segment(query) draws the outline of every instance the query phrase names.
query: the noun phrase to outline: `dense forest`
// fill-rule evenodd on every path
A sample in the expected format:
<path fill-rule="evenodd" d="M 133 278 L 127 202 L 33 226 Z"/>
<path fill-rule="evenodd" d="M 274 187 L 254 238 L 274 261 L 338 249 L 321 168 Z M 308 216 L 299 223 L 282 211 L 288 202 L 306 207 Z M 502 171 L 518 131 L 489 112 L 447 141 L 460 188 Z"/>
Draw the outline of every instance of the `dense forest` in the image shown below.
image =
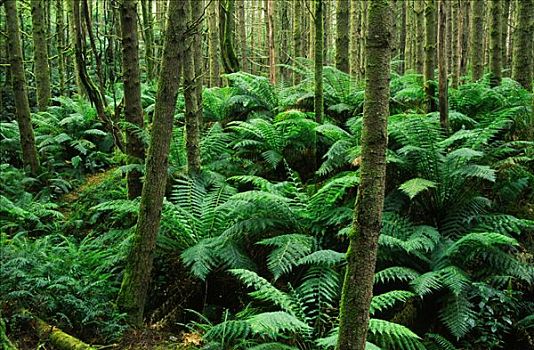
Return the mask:
<path fill-rule="evenodd" d="M 439 350 L 534 349 L 534 0 L 0 0 L 0 349 L 94 350 L 98 349 L 313 350 Z"/>

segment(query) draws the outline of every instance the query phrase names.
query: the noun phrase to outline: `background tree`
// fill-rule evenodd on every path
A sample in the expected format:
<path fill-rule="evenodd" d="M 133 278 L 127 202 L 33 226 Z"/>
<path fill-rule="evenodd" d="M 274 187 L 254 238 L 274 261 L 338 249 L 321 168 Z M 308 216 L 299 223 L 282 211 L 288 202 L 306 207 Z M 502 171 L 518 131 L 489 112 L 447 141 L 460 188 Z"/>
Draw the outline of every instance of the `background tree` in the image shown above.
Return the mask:
<path fill-rule="evenodd" d="M 152 0 L 141 0 L 141 4 L 143 24 L 144 41 L 145 49 L 145 58 L 147 79 L 150 81 L 154 79 L 154 36 L 153 29 L 152 4 Z"/>
<path fill-rule="evenodd" d="M 219 28 L 221 55 L 224 72 L 229 73 L 237 72 L 239 69 L 239 62 L 235 50 L 235 0 L 219 0 Z"/>
<path fill-rule="evenodd" d="M 31 121 L 30 111 L 23 60 L 18 13 L 17 8 L 17 2 L 13 1 L 5 1 L 4 6 L 6 15 L 7 37 L 10 63 L 11 79 L 14 96 L 17 122 L 19 130 L 23 164 L 27 167 L 32 175 L 37 175 L 39 168 L 39 161 L 35 143 L 35 139 Z"/>
<path fill-rule="evenodd" d="M 502 17 L 503 13 L 502 8 L 502 0 L 492 0 L 490 6 L 491 15 L 490 32 L 490 86 L 494 87 L 500 85 L 502 78 L 502 59 L 503 55 L 502 44 Z"/>
<path fill-rule="evenodd" d="M 427 102 L 427 112 L 432 112 L 437 111 L 437 107 L 435 97 L 435 88 L 434 75 L 436 51 L 436 11 L 435 0 L 425 0 L 425 55 L 424 68 L 425 90 Z"/>
<path fill-rule="evenodd" d="M 439 0 L 438 17 L 438 60 L 439 82 L 439 111 L 441 128 L 446 132 L 448 132 L 448 77 L 448 65 L 447 54 L 448 50 L 447 29 L 446 22 L 447 24 L 447 8 L 445 0 Z"/>
<path fill-rule="evenodd" d="M 347 0 L 337 0 L 337 8 L 336 17 L 337 21 L 336 44 L 336 67 L 340 70 L 348 74 L 350 70 L 349 65 L 349 31 L 350 27 L 349 23 L 350 11 L 350 2 Z"/>
<path fill-rule="evenodd" d="M 218 3 L 213 1 L 208 4 L 207 12 L 208 10 L 208 24 L 209 58 L 209 87 L 220 86 L 220 70 L 219 66 L 220 48 L 220 44 L 218 32 L 218 27 L 217 23 L 218 17 L 217 11 L 218 11 Z"/>
<path fill-rule="evenodd" d="M 137 0 L 123 0 L 120 4 L 120 18 L 122 34 L 122 58 L 124 93 L 124 115 L 125 119 L 129 124 L 126 129 L 126 153 L 129 159 L 129 164 L 137 164 L 144 165 L 145 151 L 143 141 L 140 137 L 140 132 L 144 127 L 144 115 L 141 102 L 141 85 L 139 65 L 139 53 L 137 33 Z M 138 170 L 130 170 L 127 175 L 128 191 L 128 196 L 131 200 L 141 195 L 142 189 L 142 172 Z"/>
<path fill-rule="evenodd" d="M 268 53 L 269 79 L 272 84 L 276 84 L 276 52 L 275 47 L 274 10 L 275 2 L 272 0 L 265 0 L 265 3 L 267 19 L 266 23 L 267 25 L 267 31 Z"/>
<path fill-rule="evenodd" d="M 190 4 L 185 1 L 171 1 L 169 9 L 169 17 L 165 37 L 165 43 L 152 129 L 150 145 L 147 156 L 145 183 L 143 188 L 137 224 L 127 262 L 117 303 L 119 309 L 126 313 L 131 324 L 138 326 L 142 325 L 144 308 L 153 264 L 153 255 L 156 239 L 160 224 L 161 212 L 167 179 L 167 173 L 169 149 L 171 141 L 174 115 L 178 90 L 181 78 L 181 69 L 183 62 L 184 47 L 183 43 L 186 24 L 186 7 Z"/>
<path fill-rule="evenodd" d="M 534 59 L 532 54 L 533 48 L 532 38 L 534 37 L 534 14 L 532 10 L 534 7 L 534 0 L 516 0 L 517 16 L 517 25 L 514 32 L 513 49 L 512 78 L 517 81 L 528 90 L 532 89 L 533 72 L 534 64 Z"/>
<path fill-rule="evenodd" d="M 379 234 L 382 226 L 382 214 L 384 199 L 386 170 L 387 126 L 389 110 L 390 53 L 391 49 L 391 9 L 388 0 L 379 0 L 370 2 L 366 50 L 366 85 L 363 122 L 360 179 L 353 224 L 350 234 L 350 241 L 347 253 L 347 264 L 341 300 L 339 334 L 337 350 L 365 350 L 369 318 L 369 309 L 373 291 L 373 284 Z"/>
<path fill-rule="evenodd" d="M 47 109 L 51 96 L 50 69 L 49 67 L 48 48 L 47 27 L 45 19 L 45 7 L 44 9 L 45 2 L 42 0 L 32 0 L 31 3 L 32 25 L 32 33 L 34 49 L 34 71 L 37 90 L 37 100 L 39 109 L 43 111 Z"/>
<path fill-rule="evenodd" d="M 471 38 L 470 43 L 471 61 L 472 77 L 472 81 L 477 81 L 482 78 L 484 71 L 483 67 L 484 61 L 484 0 L 474 0 L 470 2 L 471 6 L 471 12 L 470 19 L 471 17 L 470 32 Z"/>
<path fill-rule="evenodd" d="M 324 24 L 323 17 L 324 16 L 323 9 L 323 0 L 314 0 L 315 10 L 314 16 L 315 34 L 315 47 L 314 54 L 315 52 L 314 69 L 315 85 L 314 108 L 316 122 L 321 122 L 323 117 L 324 107 L 323 82 L 323 67 L 324 53 L 323 28 Z"/>

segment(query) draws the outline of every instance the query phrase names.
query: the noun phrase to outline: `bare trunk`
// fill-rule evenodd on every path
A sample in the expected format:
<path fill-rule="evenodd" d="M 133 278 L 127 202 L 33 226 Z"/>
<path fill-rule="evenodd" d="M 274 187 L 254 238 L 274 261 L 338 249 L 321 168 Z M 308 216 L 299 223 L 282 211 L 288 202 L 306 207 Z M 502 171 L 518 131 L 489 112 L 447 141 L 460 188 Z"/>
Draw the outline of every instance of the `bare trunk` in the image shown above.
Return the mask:
<path fill-rule="evenodd" d="M 32 32 L 34 48 L 34 71 L 37 89 L 37 100 L 39 109 L 43 111 L 47 109 L 51 96 L 50 75 L 50 71 L 48 59 L 47 34 L 47 28 L 45 18 L 45 10 L 43 0 L 31 0 L 32 26 Z"/>
<path fill-rule="evenodd" d="M 438 59 L 439 81 L 439 104 L 440 124 L 442 129 L 447 133 L 448 127 L 448 70 L 447 66 L 448 60 L 447 54 L 448 50 L 447 29 L 447 8 L 445 0 L 439 0 L 438 19 Z"/>

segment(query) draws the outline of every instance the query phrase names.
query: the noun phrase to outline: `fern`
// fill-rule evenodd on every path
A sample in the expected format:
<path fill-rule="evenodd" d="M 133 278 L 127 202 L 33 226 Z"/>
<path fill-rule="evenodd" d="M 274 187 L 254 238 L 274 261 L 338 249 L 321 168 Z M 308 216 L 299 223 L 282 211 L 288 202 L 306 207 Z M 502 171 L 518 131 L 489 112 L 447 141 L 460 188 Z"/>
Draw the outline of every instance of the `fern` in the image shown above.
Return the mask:
<path fill-rule="evenodd" d="M 292 270 L 293 266 L 297 264 L 298 260 L 310 253 L 314 242 L 313 241 L 312 237 L 300 234 L 288 234 L 262 240 L 256 243 L 258 244 L 277 247 L 269 255 L 267 263 L 268 268 L 273 274 L 275 280 L 279 278 L 282 275 L 288 273 Z"/>

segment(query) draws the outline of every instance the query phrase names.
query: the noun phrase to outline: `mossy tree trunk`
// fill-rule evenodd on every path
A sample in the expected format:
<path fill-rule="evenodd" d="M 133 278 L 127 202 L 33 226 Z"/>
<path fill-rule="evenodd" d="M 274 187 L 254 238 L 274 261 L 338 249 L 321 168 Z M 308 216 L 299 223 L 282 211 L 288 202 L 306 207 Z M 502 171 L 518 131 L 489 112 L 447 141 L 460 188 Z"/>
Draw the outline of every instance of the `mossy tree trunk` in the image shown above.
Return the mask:
<path fill-rule="evenodd" d="M 145 58 L 147 77 L 149 81 L 153 81 L 155 72 L 154 65 L 154 44 L 153 21 L 152 14 L 151 1 L 147 0 L 141 0 L 141 4 L 143 23 L 143 27 L 145 50 Z"/>
<path fill-rule="evenodd" d="M 484 4 L 484 0 L 474 0 L 470 2 L 471 4 L 471 10 L 470 19 L 471 23 L 470 28 L 470 41 L 472 80 L 475 82 L 479 80 L 483 77 L 484 69 Z"/>
<path fill-rule="evenodd" d="M 48 60 L 47 31 L 47 27 L 45 19 L 45 4 L 43 0 L 32 0 L 31 3 L 32 25 L 32 33 L 34 49 L 34 70 L 37 92 L 37 101 L 39 109 L 42 111 L 46 110 L 49 104 L 51 96 L 50 69 Z"/>
<path fill-rule="evenodd" d="M 516 4 L 517 10 L 517 26 L 514 32 L 513 47 L 513 51 L 512 78 L 520 83 L 524 87 L 530 91 L 532 88 L 534 60 L 532 53 L 533 49 L 533 44 L 532 39 L 534 36 L 534 0 L 517 0 Z"/>
<path fill-rule="evenodd" d="M 424 71 L 425 89 L 427 104 L 427 112 L 432 112 L 437 111 L 436 99 L 435 98 L 435 93 L 434 70 L 436 65 L 435 61 L 436 53 L 436 0 L 425 0 L 425 42 Z"/>
<path fill-rule="evenodd" d="M 184 53 L 184 34 L 186 27 L 186 7 L 190 4 L 185 1 L 170 1 L 169 18 L 165 35 L 164 48 L 154 115 L 151 134 L 151 140 L 147 156 L 145 182 L 142 193 L 138 219 L 117 302 L 119 309 L 127 314 L 129 322 L 136 327 L 142 325 L 144 308 L 150 282 L 156 238 L 159 230 L 163 201 L 167 180 L 168 159 L 173 127 L 173 123 Z"/>
<path fill-rule="evenodd" d="M 4 4 L 6 16 L 7 39 L 10 63 L 10 67 L 11 79 L 14 96 L 16 112 L 16 117 L 19 130 L 23 164 L 27 167 L 32 175 L 37 175 L 39 168 L 39 162 L 31 120 L 30 108 L 28 98 L 26 81 L 24 69 L 20 29 L 19 24 L 19 17 L 17 11 L 17 1 L 5 1 Z"/>
<path fill-rule="evenodd" d="M 448 59 L 447 55 L 448 51 L 447 28 L 447 6 L 445 0 L 439 0 L 438 17 L 438 55 L 439 89 L 439 106 L 440 124 L 443 131 L 447 134 L 448 128 Z"/>
<path fill-rule="evenodd" d="M 122 59 L 124 91 L 124 112 L 125 120 L 132 125 L 126 129 L 126 152 L 129 164 L 139 164 L 144 165 L 145 149 L 142 139 L 139 138 L 139 133 L 135 128 L 143 129 L 144 125 L 144 117 L 141 100 L 141 88 L 139 62 L 139 47 L 137 33 L 137 0 L 122 0 L 120 7 L 120 17 L 122 37 Z M 127 175 L 128 193 L 128 198 L 132 199 L 141 195 L 143 185 L 141 180 L 142 174 L 139 170 L 130 170 Z"/>
<path fill-rule="evenodd" d="M 391 10 L 388 0 L 375 0 L 370 3 L 369 10 L 366 52 L 366 83 L 362 138 L 362 155 L 359 185 L 353 225 L 350 235 L 350 242 L 347 254 L 347 264 L 341 299 L 339 336 L 337 344 L 337 350 L 365 350 L 369 318 L 369 310 L 373 289 L 373 284 L 379 236 L 382 224 L 382 212 L 384 200 L 386 171 L 387 127 L 387 118 L 389 114 L 389 95 L 391 39 Z"/>
<path fill-rule="evenodd" d="M 340 70 L 346 73 L 350 73 L 349 62 L 349 24 L 350 8 L 350 4 L 348 0 L 337 0 L 337 10 L 336 14 L 337 22 L 336 50 L 336 67 Z"/>
<path fill-rule="evenodd" d="M 239 71 L 239 62 L 235 52 L 235 10 L 235 0 L 219 0 L 219 29 L 221 53 L 223 68 L 225 73 L 231 73 Z"/>
<path fill-rule="evenodd" d="M 209 86 L 211 87 L 220 86 L 220 69 L 219 65 L 220 47 L 220 43 L 218 33 L 218 28 L 217 24 L 218 14 L 217 16 L 218 4 L 215 2 L 211 2 L 208 6 L 208 20 L 209 60 L 209 68 L 210 70 L 209 75 L 210 79 Z"/>
<path fill-rule="evenodd" d="M 316 122 L 321 123 L 323 118 L 324 101 L 323 90 L 323 69 L 324 51 L 323 28 L 324 24 L 323 17 L 324 16 L 323 9 L 323 0 L 314 0 L 315 6 L 314 18 L 315 24 L 315 47 L 314 51 L 315 55 L 315 69 L 314 73 L 315 81 L 314 109 Z"/>
<path fill-rule="evenodd" d="M 187 170 L 190 175 L 198 174 L 201 168 L 200 147 L 200 121 L 202 116 L 201 85 L 201 78 L 202 62 L 201 49 L 200 24 L 198 22 L 202 15 L 202 9 L 197 1 L 189 0 L 189 6 L 186 7 L 187 15 L 190 24 L 188 27 L 193 29 L 193 33 L 186 39 L 186 50 L 184 54 L 184 79 L 185 115 L 186 140 L 187 160 Z M 195 29 L 193 23 L 197 25 Z"/>
<path fill-rule="evenodd" d="M 503 55 L 502 44 L 502 11 L 502 0 L 492 0 L 490 6 L 491 12 L 490 16 L 491 22 L 490 29 L 491 27 L 490 38 L 490 86 L 493 87 L 500 85 L 502 78 L 502 59 Z"/>

